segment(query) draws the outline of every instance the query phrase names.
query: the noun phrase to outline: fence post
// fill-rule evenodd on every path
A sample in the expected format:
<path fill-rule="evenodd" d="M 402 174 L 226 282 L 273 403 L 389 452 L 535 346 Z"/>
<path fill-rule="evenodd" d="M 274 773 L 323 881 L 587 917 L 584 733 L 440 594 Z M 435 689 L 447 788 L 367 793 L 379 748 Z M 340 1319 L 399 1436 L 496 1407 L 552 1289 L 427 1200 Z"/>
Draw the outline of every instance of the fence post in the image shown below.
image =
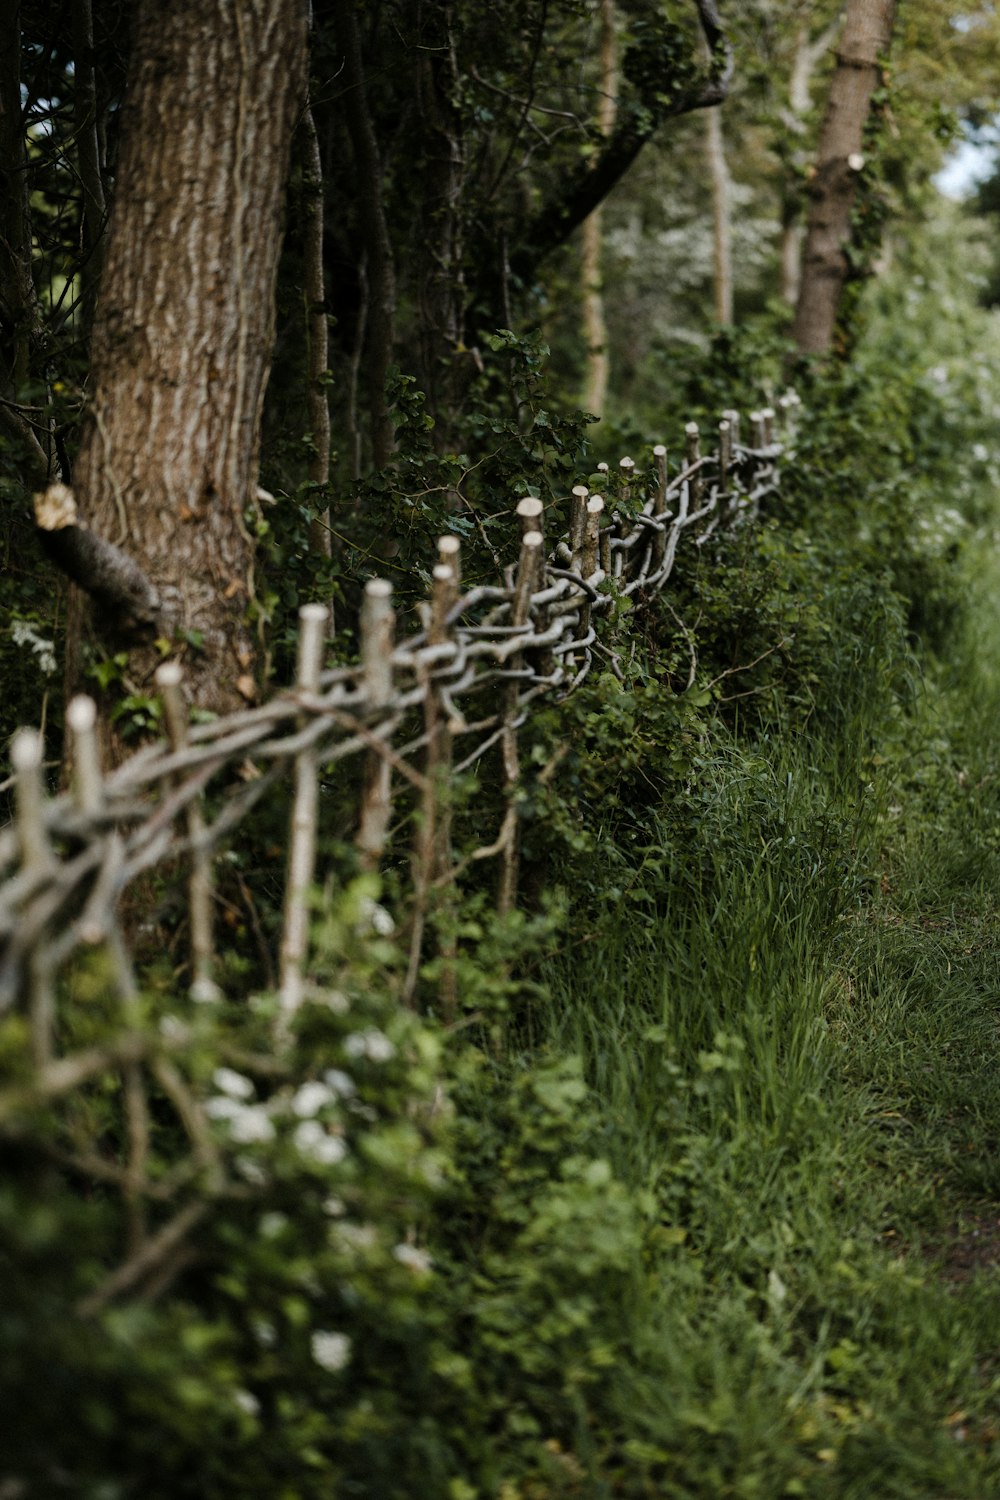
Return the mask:
<path fill-rule="evenodd" d="M 698 424 L 692 421 L 686 424 L 685 429 L 686 451 L 686 460 L 688 467 L 695 464 L 701 459 L 700 430 Z M 700 472 L 689 481 L 689 490 L 692 509 L 697 509 L 701 502 L 704 488 L 702 476 Z"/>
<path fill-rule="evenodd" d="M 392 588 L 387 580 L 374 578 L 367 581 L 360 619 L 362 679 L 366 709 L 369 714 L 386 706 L 391 701 L 393 684 L 392 657 L 395 629 L 395 617 L 391 602 Z M 373 750 L 366 753 L 358 831 L 356 838 L 363 869 L 377 868 L 385 846 L 391 815 L 391 769 L 387 757 Z"/>
<path fill-rule="evenodd" d="M 589 494 L 588 486 L 582 485 L 573 486 L 572 493 L 569 532 L 569 544 L 571 555 L 571 568 L 579 573 L 581 565 L 581 553 L 586 523 L 586 505 Z"/>
<path fill-rule="evenodd" d="M 723 418 L 719 424 L 719 476 L 718 483 L 720 500 L 724 500 L 728 495 L 729 474 L 732 462 L 732 432 L 731 425 L 727 418 Z"/>
<path fill-rule="evenodd" d="M 213 923 L 214 887 L 210 854 L 199 844 L 206 829 L 199 798 L 188 803 L 185 813 L 186 830 L 192 844 L 191 867 L 188 883 L 191 967 L 190 997 L 196 1002 L 211 1003 L 221 999 L 221 993 L 213 978 L 214 958 Z M 162 663 L 154 678 L 160 691 L 171 748 L 176 753 L 183 751 L 188 745 L 189 712 L 182 688 L 183 670 L 177 661 Z"/>
<path fill-rule="evenodd" d="M 536 588 L 541 590 L 545 583 L 545 554 L 543 520 L 544 506 L 540 499 L 531 496 L 522 498 L 515 509 L 521 526 L 522 540 L 530 533 L 534 532 L 541 537 L 536 565 Z M 550 650 L 544 649 L 537 652 L 537 668 L 542 675 L 550 675 L 554 666 L 554 656 Z M 549 610 L 544 606 L 539 606 L 535 612 L 536 627 L 540 632 L 545 630 L 549 622 Z"/>
<path fill-rule="evenodd" d="M 666 445 L 656 444 L 653 450 L 654 464 L 656 475 L 656 488 L 653 501 L 653 516 L 661 522 L 665 522 L 667 511 L 668 455 Z M 652 562 L 655 572 L 662 567 L 665 557 L 667 541 L 666 528 L 654 533 L 652 548 Z"/>
<path fill-rule="evenodd" d="M 90 818 L 99 812 L 103 802 L 103 786 L 96 732 L 97 711 L 94 699 L 82 694 L 72 698 L 66 709 L 66 721 L 73 740 L 73 779 L 74 797 L 79 811 Z"/>
<path fill-rule="evenodd" d="M 411 1004 L 415 994 L 430 897 L 434 886 L 447 880 L 451 870 L 451 833 L 449 776 L 453 758 L 452 736 L 441 694 L 427 669 L 418 669 L 424 692 L 424 718 L 427 743 L 424 764 L 424 789 L 413 854 L 415 894 L 411 927 L 409 960 L 403 988 L 404 1003 Z M 428 645 L 439 645 L 450 639 L 452 630 L 447 617 L 458 596 L 456 572 L 452 563 L 438 563 L 432 571 L 432 593 L 429 610 Z M 446 944 L 442 956 L 444 963 L 441 990 L 442 1011 L 446 1018 L 453 1016 L 455 1004 L 453 945 Z"/>
<path fill-rule="evenodd" d="M 503 917 L 512 910 L 516 901 L 520 847 L 520 831 L 516 800 L 520 776 L 518 733 L 516 722 L 519 699 L 518 684 L 515 680 L 507 684 L 504 693 L 503 728 L 501 752 L 504 792 L 507 804 L 501 836 L 501 862 L 497 896 L 497 913 Z M 538 585 L 543 553 L 543 534 L 536 530 L 529 530 L 523 535 L 511 611 L 511 624 L 523 628 L 530 618 L 532 596 Z M 596 550 L 596 534 L 591 544 L 590 535 L 592 528 L 588 525 L 583 542 L 584 554 L 590 545 Z M 523 656 L 519 651 L 509 660 L 515 670 L 523 664 Z M 594 513 L 595 521 L 603 506 L 602 500 Z M 588 511 L 597 497 L 591 497 Z"/>
<path fill-rule="evenodd" d="M 17 826 L 23 866 L 27 871 L 42 874 L 53 866 L 53 856 L 45 827 L 44 814 L 45 790 L 43 780 L 44 745 L 41 735 L 33 729 L 23 728 L 15 735 L 11 743 L 10 756 L 16 780 L 17 806 Z M 55 1003 L 52 972 L 47 957 L 47 945 L 44 932 L 33 946 L 28 959 L 30 1036 L 34 1063 L 41 1070 L 50 1060 L 53 1053 L 55 1018 Z"/>
<path fill-rule="evenodd" d="M 318 807 L 318 758 L 315 750 L 310 748 L 299 752 L 296 758 L 280 962 L 279 997 L 279 1032 L 285 1034 L 290 1020 L 301 1004 L 303 996 L 303 964 L 308 946 L 309 922 L 308 896 L 314 878 Z M 299 609 L 300 630 L 298 642 L 297 689 L 303 695 L 317 693 L 329 611 L 321 604 L 306 604 Z"/>

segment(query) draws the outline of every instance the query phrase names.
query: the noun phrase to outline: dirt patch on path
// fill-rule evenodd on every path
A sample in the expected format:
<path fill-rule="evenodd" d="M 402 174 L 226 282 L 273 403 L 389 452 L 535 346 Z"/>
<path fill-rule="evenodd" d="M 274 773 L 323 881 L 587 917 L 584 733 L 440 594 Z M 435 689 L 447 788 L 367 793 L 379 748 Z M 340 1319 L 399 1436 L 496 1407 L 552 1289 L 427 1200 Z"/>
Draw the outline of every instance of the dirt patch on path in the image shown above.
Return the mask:
<path fill-rule="evenodd" d="M 960 1224 L 949 1234 L 929 1247 L 935 1259 L 940 1259 L 941 1273 L 946 1280 L 961 1284 L 984 1271 L 1000 1269 L 1000 1206 L 985 1206 L 979 1211 L 967 1211 L 963 1214 Z"/>

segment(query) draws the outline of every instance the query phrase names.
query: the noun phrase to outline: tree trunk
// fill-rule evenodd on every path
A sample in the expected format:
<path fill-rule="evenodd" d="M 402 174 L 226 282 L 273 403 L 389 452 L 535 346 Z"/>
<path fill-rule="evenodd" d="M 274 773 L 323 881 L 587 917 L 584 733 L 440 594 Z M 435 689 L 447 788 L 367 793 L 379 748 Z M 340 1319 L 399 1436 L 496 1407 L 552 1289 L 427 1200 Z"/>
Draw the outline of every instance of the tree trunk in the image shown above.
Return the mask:
<path fill-rule="evenodd" d="M 0 425 L 22 445 L 28 477 L 33 485 L 42 485 L 58 470 L 48 437 L 19 402 L 30 399 L 27 387 L 40 334 L 38 306 L 32 271 L 32 241 L 25 134 L 22 118 L 20 24 L 18 6 L 0 31 L 0 397 Z"/>
<path fill-rule="evenodd" d="M 465 184 L 465 157 L 461 115 L 457 102 L 458 72 L 451 0 L 421 0 L 415 9 L 422 53 L 415 70 L 418 112 L 425 153 L 423 172 L 423 254 L 419 270 L 421 353 L 421 378 L 435 423 L 433 438 L 440 451 L 447 450 L 453 439 L 453 422 L 473 371 L 475 356 L 465 349 L 465 316 L 466 300 L 463 192 Z"/>
<path fill-rule="evenodd" d="M 803 23 L 798 29 L 789 87 L 789 110 L 783 114 L 782 123 L 788 137 L 802 139 L 806 129 L 806 117 L 810 109 L 812 77 L 819 62 L 832 44 L 837 28 L 836 24 L 826 28 L 816 39 L 810 39 L 808 27 Z M 801 218 L 801 196 L 797 188 L 791 189 L 786 185 L 783 196 L 780 262 L 782 299 L 793 309 L 797 304 L 800 287 L 805 228 Z M 792 163 L 797 167 L 800 163 L 795 152 Z"/>
<path fill-rule="evenodd" d="M 717 322 L 723 327 L 733 323 L 732 224 L 731 219 L 731 181 L 726 158 L 721 116 L 721 108 L 706 112 L 706 151 L 712 192 L 713 228 L 714 311 Z"/>
<path fill-rule="evenodd" d="M 346 118 L 354 160 L 364 264 L 359 312 L 358 354 L 367 353 L 366 375 L 373 469 L 380 470 L 390 461 L 394 447 L 394 429 L 386 403 L 386 382 L 395 349 L 396 281 L 392 242 L 388 227 L 383 196 L 383 172 L 380 149 L 371 118 L 354 0 L 338 0 L 336 11 L 336 36 L 344 61 Z M 355 478 L 360 476 L 360 462 L 354 462 Z"/>
<path fill-rule="evenodd" d="M 582 403 L 584 409 L 599 417 L 604 414 L 610 369 L 607 326 L 605 317 L 602 280 L 602 209 L 598 205 L 584 222 L 581 273 L 583 292 L 583 318 L 586 343 L 587 374 Z M 614 8 L 613 0 L 601 0 L 599 70 L 600 103 L 598 121 L 601 134 L 607 138 L 614 131 L 617 103 L 617 79 Z"/>
<path fill-rule="evenodd" d="M 255 496 L 262 403 L 270 362 L 282 210 L 292 132 L 305 96 L 307 0 L 140 0 L 113 210 L 92 338 L 92 396 L 74 477 L 81 523 L 128 554 L 150 580 L 161 603 L 156 632 L 186 653 L 189 690 L 200 706 L 224 712 L 253 695 L 254 643 L 245 615 L 252 588 L 254 542 L 243 519 Z M 145 684 L 163 655 L 151 642 L 134 643 L 129 668 L 132 681 Z M 118 623 L 94 607 L 93 624 L 104 635 Z"/>
<path fill-rule="evenodd" d="M 92 322 L 96 292 L 100 276 L 100 248 L 105 225 L 106 207 L 98 131 L 98 109 L 94 65 L 94 44 L 91 0 L 73 0 L 72 17 L 74 56 L 74 105 L 78 171 L 82 190 L 82 222 L 84 259 L 80 271 L 84 331 L 89 332 Z"/>
<path fill-rule="evenodd" d="M 324 264 L 324 237 L 325 199 L 322 162 L 318 137 L 311 107 L 306 107 L 300 126 L 304 187 L 304 293 L 306 305 L 307 375 L 307 395 L 311 449 L 308 477 L 312 483 L 325 489 L 330 484 L 331 426 L 327 387 L 329 360 L 329 347 Z M 314 552 L 329 558 L 332 554 L 329 509 L 327 505 L 310 526 L 310 541 Z"/>
<path fill-rule="evenodd" d="M 891 38 L 896 0 L 849 0 L 822 132 L 815 175 L 812 183 L 802 278 L 794 325 L 794 338 L 800 353 L 825 354 L 832 348 L 838 310 L 849 268 L 846 250 L 850 240 L 850 220 L 856 192 L 857 173 L 862 164 L 863 134 L 873 95 L 881 77 L 880 57 L 887 51 Z"/>

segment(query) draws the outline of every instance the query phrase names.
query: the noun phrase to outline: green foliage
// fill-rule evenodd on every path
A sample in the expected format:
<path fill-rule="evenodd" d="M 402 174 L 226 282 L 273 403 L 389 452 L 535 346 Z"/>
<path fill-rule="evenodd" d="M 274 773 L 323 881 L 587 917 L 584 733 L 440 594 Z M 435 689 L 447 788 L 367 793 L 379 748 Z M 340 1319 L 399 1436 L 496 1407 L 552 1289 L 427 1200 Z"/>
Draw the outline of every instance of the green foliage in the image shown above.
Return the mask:
<path fill-rule="evenodd" d="M 471 389 L 467 412 L 456 426 L 457 447 L 441 450 L 434 422 L 413 376 L 394 370 L 388 388 L 399 453 L 391 467 L 364 480 L 353 489 L 357 525 L 343 542 L 342 564 L 355 576 L 388 571 L 396 580 L 405 599 L 417 581 L 425 586 L 438 535 L 447 530 L 463 538 L 463 574 L 472 581 L 496 581 L 499 562 L 507 561 L 516 501 L 529 494 L 565 509 L 567 492 L 580 468 L 589 416 L 579 411 L 554 413 L 543 369 L 548 349 L 536 335 L 520 336 L 502 328 L 485 336 L 482 370 Z"/>

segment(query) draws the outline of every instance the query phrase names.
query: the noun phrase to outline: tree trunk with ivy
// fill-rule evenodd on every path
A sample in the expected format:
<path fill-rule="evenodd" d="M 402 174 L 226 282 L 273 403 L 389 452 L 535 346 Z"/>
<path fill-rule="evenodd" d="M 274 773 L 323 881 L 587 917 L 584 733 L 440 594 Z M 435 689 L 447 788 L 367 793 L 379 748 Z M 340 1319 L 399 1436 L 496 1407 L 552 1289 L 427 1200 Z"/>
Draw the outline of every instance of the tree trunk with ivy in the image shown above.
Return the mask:
<path fill-rule="evenodd" d="M 848 252 L 858 175 L 863 165 L 863 138 L 873 96 L 881 79 L 881 60 L 889 48 L 895 15 L 895 0 L 849 0 L 811 187 L 802 275 L 794 325 L 794 339 L 801 353 L 823 355 L 832 350 L 841 297 L 850 271 Z"/>
<path fill-rule="evenodd" d="M 599 417 L 604 415 L 610 371 L 610 362 L 602 280 L 603 214 L 599 204 L 584 222 L 582 230 L 581 272 L 584 334 L 586 343 L 586 376 L 582 402 L 584 409 Z M 598 127 L 606 140 L 613 133 L 616 117 L 616 97 L 618 85 L 614 5 L 612 0 L 600 0 L 599 91 Z"/>
<path fill-rule="evenodd" d="M 173 0 L 142 0 L 138 10 L 114 206 L 93 329 L 91 396 L 73 479 L 80 527 L 130 559 L 149 582 L 155 603 L 139 623 L 87 578 L 86 556 L 68 569 L 91 596 L 91 623 L 104 642 L 129 648 L 128 682 L 142 691 L 167 650 L 183 653 L 191 696 L 204 708 L 225 712 L 254 695 L 254 639 L 246 618 L 253 587 L 253 531 L 262 402 L 271 360 L 275 288 L 291 137 L 305 98 L 307 0 Z"/>

